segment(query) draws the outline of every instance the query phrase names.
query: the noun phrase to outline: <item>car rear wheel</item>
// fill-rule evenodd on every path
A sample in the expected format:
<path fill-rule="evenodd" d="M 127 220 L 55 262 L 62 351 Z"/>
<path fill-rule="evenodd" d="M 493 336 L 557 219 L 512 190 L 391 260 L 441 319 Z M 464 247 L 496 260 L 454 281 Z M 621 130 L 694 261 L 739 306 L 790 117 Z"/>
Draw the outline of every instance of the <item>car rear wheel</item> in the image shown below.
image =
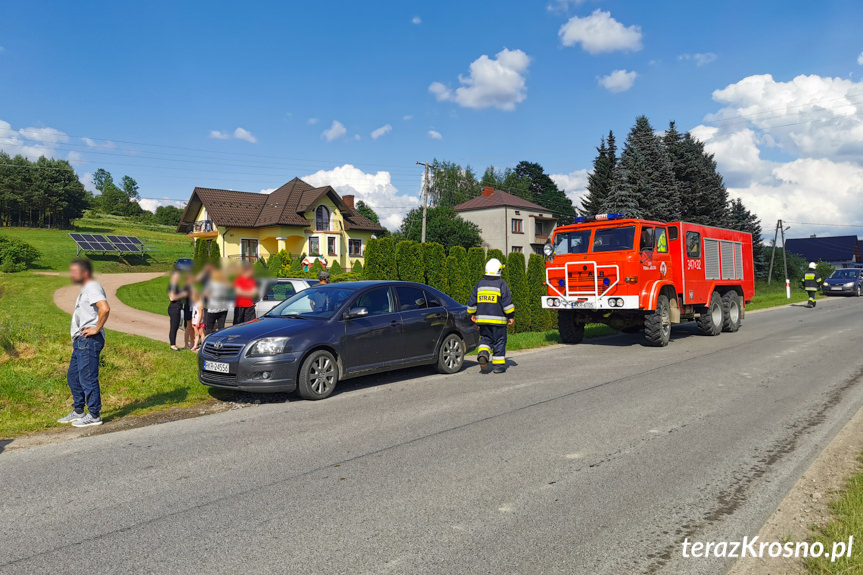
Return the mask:
<path fill-rule="evenodd" d="M 719 335 L 722 329 L 723 321 L 723 311 L 722 300 L 720 296 L 717 292 L 713 292 L 707 307 L 701 314 L 697 321 L 698 327 L 702 334 L 712 336 Z"/>
<path fill-rule="evenodd" d="M 671 325 L 670 304 L 666 295 L 660 294 L 657 299 L 656 310 L 644 316 L 644 335 L 647 342 L 650 346 L 659 347 L 664 347 L 668 345 L 670 338 Z"/>
<path fill-rule="evenodd" d="M 742 314 L 740 296 L 734 291 L 725 293 L 722 297 L 723 319 L 722 330 L 728 332 L 737 332 L 741 326 Z"/>
<path fill-rule="evenodd" d="M 582 342 L 585 334 L 585 325 L 577 316 L 575 312 L 571 310 L 560 310 L 558 313 L 558 329 L 561 343 L 568 344 L 577 344 Z"/>
<path fill-rule="evenodd" d="M 322 400 L 332 394 L 338 382 L 338 367 L 336 359 L 330 352 L 323 350 L 318 350 L 309 355 L 301 365 L 298 381 L 298 392 L 303 399 L 312 400 Z"/>
<path fill-rule="evenodd" d="M 855 296 L 855 297 L 859 297 L 863 296 L 863 285 L 858 285 L 856 289 Z"/>
<path fill-rule="evenodd" d="M 464 362 L 466 347 L 462 338 L 455 334 L 450 334 L 445 338 L 440 347 L 438 354 L 437 368 L 440 373 L 449 374 L 458 372 L 461 368 Z"/>

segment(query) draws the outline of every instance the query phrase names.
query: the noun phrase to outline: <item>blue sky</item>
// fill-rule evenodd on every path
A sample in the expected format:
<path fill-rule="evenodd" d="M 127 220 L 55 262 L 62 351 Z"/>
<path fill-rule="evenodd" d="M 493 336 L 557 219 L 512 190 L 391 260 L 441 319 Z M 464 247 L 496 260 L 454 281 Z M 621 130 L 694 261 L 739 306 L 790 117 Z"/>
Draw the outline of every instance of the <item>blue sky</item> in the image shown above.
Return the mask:
<path fill-rule="evenodd" d="M 860 166 L 863 118 L 863 38 L 859 34 L 863 5 L 850 2 L 699 2 L 586 0 L 551 2 L 261 2 L 224 6 L 206 2 L 5 2 L 0 10 L 0 148 L 30 155 L 45 152 L 72 160 L 82 177 L 100 167 L 137 178 L 144 198 L 186 200 L 195 185 L 257 191 L 275 187 L 295 176 L 312 176 L 313 183 L 332 183 L 373 203 L 391 227 L 418 198 L 421 171 L 414 161 L 438 158 L 469 164 L 479 172 L 489 165 L 504 167 L 524 159 L 539 162 L 577 199 L 600 137 L 613 128 L 621 142 L 637 115 L 645 113 L 659 130 L 671 120 L 709 142 L 732 190 L 754 206 L 766 223 L 779 218 L 823 225 L 804 229 L 821 233 L 855 233 L 839 225 L 863 224 L 863 177 Z M 802 221 L 815 205 L 800 206 L 828 168 L 832 188 L 845 191 L 817 222 Z M 826 152 L 820 142 L 831 140 L 842 132 L 848 144 Z"/>

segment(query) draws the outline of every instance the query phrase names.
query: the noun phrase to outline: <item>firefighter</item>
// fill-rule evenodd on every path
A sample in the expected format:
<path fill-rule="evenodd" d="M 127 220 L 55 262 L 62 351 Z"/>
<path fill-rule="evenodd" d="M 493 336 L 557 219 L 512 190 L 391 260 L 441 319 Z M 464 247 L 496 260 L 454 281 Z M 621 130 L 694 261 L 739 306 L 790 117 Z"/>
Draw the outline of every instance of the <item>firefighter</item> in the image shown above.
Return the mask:
<path fill-rule="evenodd" d="M 809 262 L 809 268 L 804 275 L 803 280 L 804 288 L 808 295 L 808 307 L 813 308 L 816 306 L 816 302 L 815 297 L 822 279 L 818 277 L 817 266 L 815 262 Z"/>
<path fill-rule="evenodd" d="M 484 276 L 473 289 L 467 308 L 473 321 L 480 327 L 480 344 L 478 348 L 478 359 L 482 372 L 487 372 L 490 359 L 494 373 L 504 373 L 506 369 L 505 351 L 507 339 L 507 325 L 514 326 L 514 307 L 509 286 L 501 277 L 501 271 L 504 267 L 498 259 L 493 258 L 486 263 Z"/>

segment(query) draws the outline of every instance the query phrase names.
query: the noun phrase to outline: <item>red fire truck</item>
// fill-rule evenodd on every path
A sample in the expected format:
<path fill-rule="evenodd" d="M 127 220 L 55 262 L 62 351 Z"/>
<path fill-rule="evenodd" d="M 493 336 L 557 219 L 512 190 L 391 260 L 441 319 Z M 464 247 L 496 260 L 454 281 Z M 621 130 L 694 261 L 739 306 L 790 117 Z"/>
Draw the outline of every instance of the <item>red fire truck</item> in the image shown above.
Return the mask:
<path fill-rule="evenodd" d="M 754 296 L 754 272 L 751 234 L 682 222 L 668 223 L 628 218 L 623 214 L 605 214 L 587 218 L 576 218 L 575 223 L 556 228 L 545 247 L 547 296 L 542 297 L 542 308 L 558 310 L 561 342 L 578 343 L 583 339 L 585 324 L 602 323 L 626 332 L 642 331 L 648 343 L 654 346 L 665 346 L 669 343 L 671 324 L 695 320 L 701 332 L 707 335 L 717 335 L 722 331 L 734 332 L 740 328 L 746 305 Z"/>

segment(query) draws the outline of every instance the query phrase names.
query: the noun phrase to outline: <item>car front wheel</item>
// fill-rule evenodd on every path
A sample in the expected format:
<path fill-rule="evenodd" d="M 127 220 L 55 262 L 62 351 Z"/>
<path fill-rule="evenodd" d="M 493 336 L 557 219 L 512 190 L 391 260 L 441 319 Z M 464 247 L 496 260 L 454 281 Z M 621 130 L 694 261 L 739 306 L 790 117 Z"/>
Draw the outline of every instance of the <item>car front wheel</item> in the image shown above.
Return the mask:
<path fill-rule="evenodd" d="M 339 373 L 336 359 L 329 351 L 319 350 L 312 353 L 306 358 L 301 367 L 298 379 L 298 392 L 303 399 L 316 400 L 324 399 L 332 394 L 338 382 Z"/>
<path fill-rule="evenodd" d="M 455 373 L 459 371 L 463 365 L 466 349 L 464 341 L 457 334 L 449 334 L 444 340 L 441 345 L 438 354 L 437 368 L 440 373 L 449 374 Z"/>

